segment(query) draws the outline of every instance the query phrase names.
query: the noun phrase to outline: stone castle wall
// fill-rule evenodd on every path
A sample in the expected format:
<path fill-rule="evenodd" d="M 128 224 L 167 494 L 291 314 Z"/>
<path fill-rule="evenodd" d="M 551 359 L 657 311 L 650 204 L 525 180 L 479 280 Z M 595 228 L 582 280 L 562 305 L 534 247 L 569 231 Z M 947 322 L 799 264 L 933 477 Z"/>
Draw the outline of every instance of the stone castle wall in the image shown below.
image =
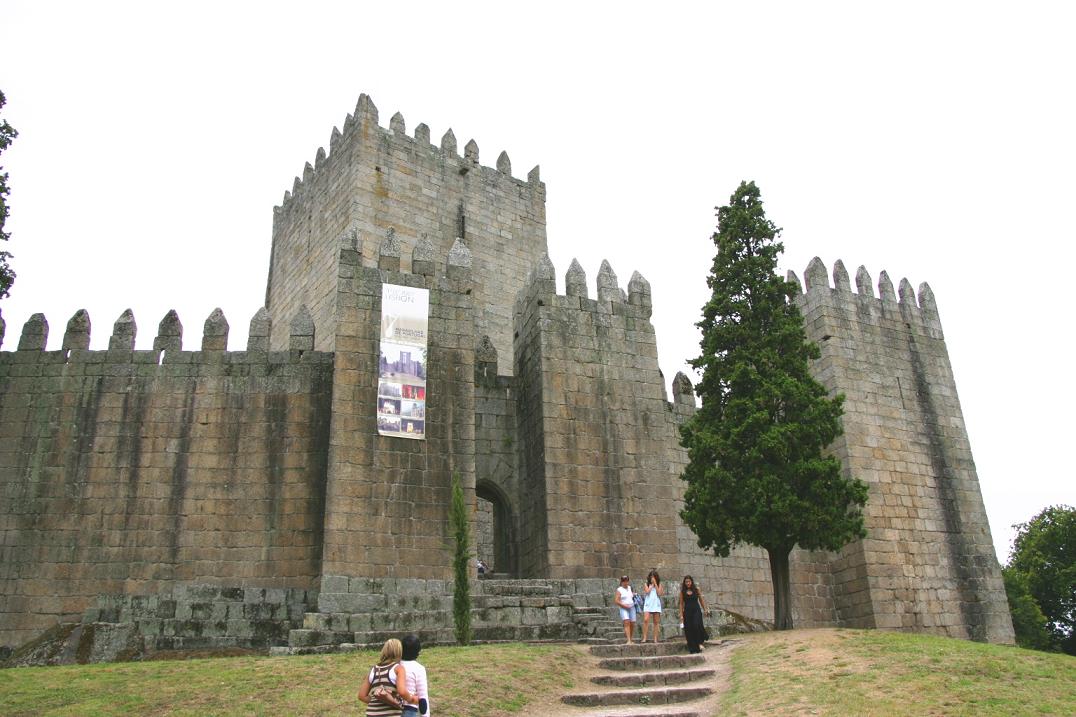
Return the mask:
<path fill-rule="evenodd" d="M 677 547 L 673 506 L 679 490 L 677 474 L 669 470 L 666 454 L 675 432 L 658 367 L 656 340 L 650 320 L 650 285 L 636 272 L 625 295 L 607 261 L 598 274 L 598 298 L 590 300 L 583 271 L 576 263 L 568 274 L 565 297 L 556 295 L 553 266 L 546 259 L 538 264 L 517 316 L 517 375 L 524 388 L 517 408 L 533 428 L 522 432 L 524 473 L 543 493 L 540 501 L 527 502 L 524 510 L 540 513 L 531 522 L 545 523 L 544 548 L 546 576 L 561 579 L 605 577 L 630 571 L 641 578 L 650 566 L 676 563 Z M 526 553 L 533 547 L 524 541 L 520 551 Z"/>
<path fill-rule="evenodd" d="M 837 612 L 840 624 L 919 630 L 978 640 L 1013 642 L 1011 620 L 937 308 L 930 286 L 921 283 L 917 297 L 909 281 L 902 279 L 897 292 L 885 271 L 880 274 L 877 298 L 867 271 L 861 266 L 856 275 L 857 294 L 852 292 L 848 273 L 840 261 L 834 267 L 832 288 L 825 267 L 816 258 L 805 272 L 806 290 L 800 301 L 809 337 L 820 345 L 822 354 L 814 373 L 831 391 L 845 393 L 844 433 L 834 448 L 849 473 L 869 483 L 870 492 L 866 510 L 867 538 L 845 549 L 834 565 Z"/>
<path fill-rule="evenodd" d="M 474 327 L 470 253 L 458 242 L 441 262 L 411 259 L 421 273 L 402 273 L 397 248 L 389 236 L 382 243 L 376 266 L 364 266 L 362 255 L 353 247 L 342 248 L 338 279 L 338 312 L 325 516 L 323 570 L 326 575 L 379 579 L 396 578 L 449 579 L 451 566 L 448 522 L 452 475 L 458 474 L 469 506 L 475 502 L 475 452 Z M 430 290 L 428 337 L 425 441 L 378 435 L 376 422 L 382 283 L 421 287 Z"/>
<path fill-rule="evenodd" d="M 498 355 L 491 341 L 484 337 L 479 342 L 475 356 L 475 449 L 476 495 L 479 499 L 476 520 L 476 552 L 492 571 L 512 575 L 519 574 L 520 532 L 520 497 L 523 491 L 519 467 L 520 457 L 516 407 L 518 382 L 514 376 L 497 375 Z"/>
<path fill-rule="evenodd" d="M 212 583 L 236 587 L 308 588 L 315 585 L 320 571 L 322 509 L 332 366 L 326 354 L 222 351 L 221 316 L 208 326 L 204 351 L 180 351 L 181 328 L 172 314 L 164 320 L 158 342 L 166 350 L 133 351 L 134 317 L 121 316 L 108 351 L 89 351 L 89 318 L 80 311 L 69 324 L 62 351 L 44 351 L 48 325 L 40 314 L 29 321 L 16 351 L 0 352 L 0 604 L 0 645 L 16 645 L 62 620 L 76 620 L 101 595 L 149 595 L 187 583 Z"/>
<path fill-rule="evenodd" d="M 313 167 L 309 163 L 274 212 L 272 253 L 266 304 L 272 315 L 292 316 L 301 304 L 309 307 L 317 329 L 319 350 L 334 350 L 336 311 L 336 260 L 340 236 L 352 236 L 368 262 L 375 262 L 383 236 L 393 228 L 404 260 L 402 267 L 407 272 L 412 251 L 425 237 L 431 244 L 431 255 L 443 259 L 457 238 L 463 239 L 473 256 L 472 275 L 476 325 L 479 335 L 489 335 L 502 358 L 501 374 L 512 372 L 512 305 L 533 264 L 546 252 L 545 215 L 545 189 L 536 166 L 525 181 L 514 178 L 509 157 L 502 151 L 494 168 L 479 165 L 479 146 L 471 139 L 460 156 L 452 129 L 447 131 L 437 147 L 430 142 L 430 128 L 420 123 L 409 137 L 402 115 L 395 114 L 386 130 L 378 125 L 378 110 L 366 95 L 361 95 L 353 115 L 348 115 L 341 132 L 334 128 L 327 153 L 319 148 Z M 282 327 L 273 333 L 273 347 L 282 348 L 288 339 Z"/>

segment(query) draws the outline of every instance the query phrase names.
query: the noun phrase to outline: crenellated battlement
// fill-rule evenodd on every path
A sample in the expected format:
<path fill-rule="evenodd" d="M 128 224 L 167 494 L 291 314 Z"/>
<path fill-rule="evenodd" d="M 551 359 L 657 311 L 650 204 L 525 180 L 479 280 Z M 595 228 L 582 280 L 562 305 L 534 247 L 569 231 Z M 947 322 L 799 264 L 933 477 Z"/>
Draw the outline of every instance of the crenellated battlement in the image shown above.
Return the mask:
<path fill-rule="evenodd" d="M 882 316 L 895 310 L 904 317 L 909 326 L 914 322 L 937 338 L 942 338 L 941 322 L 933 292 L 928 283 L 922 282 L 916 292 L 908 278 L 902 278 L 896 288 L 887 271 L 883 270 L 879 273 L 876 296 L 874 285 L 869 271 L 862 265 L 857 269 L 855 278 L 856 292 L 852 291 L 850 276 L 842 260 L 836 260 L 829 275 L 820 257 L 814 257 L 805 270 L 803 284 L 794 271 L 788 270 L 787 280 L 796 285 L 802 302 L 827 301 L 851 310 Z"/>
<path fill-rule="evenodd" d="M 150 354 L 154 355 L 158 364 L 174 361 L 177 353 L 197 353 L 183 350 L 183 326 L 178 314 L 173 308 L 159 322 L 151 351 L 136 351 L 137 322 L 131 309 L 127 309 L 115 320 L 106 350 L 90 351 L 91 321 L 86 309 L 79 309 L 67 323 L 60 352 L 47 352 L 46 347 L 49 334 L 49 324 L 44 314 L 35 312 L 24 324 L 15 353 L 28 354 L 32 352 L 56 354 L 87 360 L 83 354 L 93 354 L 122 359 L 125 354 L 139 353 L 143 360 Z M 266 309 L 262 306 L 250 320 L 246 351 L 227 351 L 229 324 L 222 310 L 216 307 L 204 321 L 202 340 L 199 353 L 208 356 L 214 354 L 265 354 L 269 352 L 268 339 L 272 321 Z M 290 322 L 291 356 L 298 360 L 302 353 L 312 351 L 314 342 L 314 326 L 306 307 L 302 306 Z"/>
<path fill-rule="evenodd" d="M 354 153 L 368 151 L 372 145 L 383 143 L 389 146 L 389 153 L 395 150 L 408 154 L 424 153 L 428 157 L 444 163 L 461 175 L 475 172 L 485 180 L 513 184 L 544 199 L 544 185 L 541 181 L 539 165 L 530 170 L 525 180 L 513 177 L 511 160 L 506 150 L 500 153 L 493 168 L 479 163 L 479 144 L 473 138 L 465 144 L 463 156 L 458 153 L 457 142 L 454 132 L 450 127 L 441 138 L 439 145 L 432 144 L 430 127 L 424 123 L 417 124 L 412 135 L 407 135 L 405 118 L 399 110 L 391 117 L 388 127 L 380 127 L 378 108 L 366 93 L 360 95 L 354 112 L 347 115 L 343 124 L 343 131 L 334 126 L 330 135 L 328 152 L 323 145 L 316 150 L 313 164 L 307 161 L 301 175 L 294 178 L 292 188 L 285 192 L 281 204 L 274 207 L 274 213 L 288 211 L 297 199 L 306 195 L 322 178 L 339 171 L 354 160 Z"/>
<path fill-rule="evenodd" d="M 341 268 L 341 279 L 351 279 L 355 273 L 343 267 L 360 267 L 373 268 L 380 271 L 421 276 L 429 278 L 446 278 L 458 281 L 472 282 L 471 272 L 473 261 L 470 249 L 457 237 L 442 261 L 437 260 L 437 250 L 426 234 L 408 251 L 402 248 L 394 228 L 390 227 L 377 245 L 373 258 L 366 258 L 361 241 L 355 231 L 348 231 L 340 239 L 339 264 Z M 410 260 L 406 266 L 401 259 L 409 254 Z"/>
<path fill-rule="evenodd" d="M 535 297 L 548 297 L 555 300 L 557 305 L 594 310 L 606 313 L 630 313 L 634 316 L 646 319 L 651 318 L 653 302 L 650 283 L 637 271 L 633 272 L 626 291 L 620 285 L 616 274 L 608 260 L 602 260 L 596 279 L 596 299 L 590 299 L 586 272 L 574 257 L 565 275 L 565 292 L 562 296 L 556 293 L 556 270 L 548 255 L 544 254 L 529 274 L 525 287 L 516 298 L 516 313 L 520 314 Z"/>

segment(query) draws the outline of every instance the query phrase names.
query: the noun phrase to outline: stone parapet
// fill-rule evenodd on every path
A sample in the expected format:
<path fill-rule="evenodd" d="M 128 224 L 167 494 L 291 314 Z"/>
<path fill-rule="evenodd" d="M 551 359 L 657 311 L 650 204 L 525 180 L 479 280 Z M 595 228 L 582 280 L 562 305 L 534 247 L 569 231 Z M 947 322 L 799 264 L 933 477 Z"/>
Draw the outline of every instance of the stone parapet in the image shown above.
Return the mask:
<path fill-rule="evenodd" d="M 319 569 L 333 355 L 315 352 L 187 351 L 173 342 L 162 349 L 146 351 L 124 349 L 43 351 L 40 346 L 0 354 L 0 552 L 0 645 L 17 646 L 57 623 L 77 620 L 99 595 L 151 596 L 180 582 L 207 581 L 243 587 L 306 588 L 316 584 Z M 133 345 L 133 316 L 117 322 L 121 339 L 110 344 Z M 88 317 L 69 336 L 89 330 Z M 71 339 L 71 345 L 86 345 L 85 338 Z M 181 343 L 179 331 L 168 334 Z"/>

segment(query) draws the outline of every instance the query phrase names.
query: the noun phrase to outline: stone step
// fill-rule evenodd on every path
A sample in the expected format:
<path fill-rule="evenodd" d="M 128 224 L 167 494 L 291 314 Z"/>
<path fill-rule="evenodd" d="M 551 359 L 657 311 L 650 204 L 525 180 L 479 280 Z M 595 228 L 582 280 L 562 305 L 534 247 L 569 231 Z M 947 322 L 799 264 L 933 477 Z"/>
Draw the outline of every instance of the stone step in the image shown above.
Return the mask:
<path fill-rule="evenodd" d="M 613 644 L 613 641 L 608 638 L 595 636 L 584 637 L 578 639 L 579 644 L 593 645 L 606 645 Z"/>
<path fill-rule="evenodd" d="M 478 583 L 478 594 L 508 596 L 555 596 L 553 583 L 537 580 L 491 580 L 483 580 Z"/>
<path fill-rule="evenodd" d="M 563 696 L 561 701 L 566 704 L 589 707 L 623 705 L 658 705 L 680 703 L 706 697 L 712 694 L 712 689 L 708 687 L 667 687 L 571 694 Z"/>
<path fill-rule="evenodd" d="M 594 647 L 590 650 L 592 654 L 598 657 L 617 657 L 650 656 L 682 654 L 687 652 L 686 642 L 676 640 L 655 643 L 651 642 L 628 645 L 624 644 L 598 647 Z"/>
<path fill-rule="evenodd" d="M 685 669 L 704 664 L 706 658 L 701 654 L 676 654 L 672 655 L 606 658 L 599 661 L 598 665 L 600 669 L 621 671 L 648 672 L 663 670 Z"/>
<path fill-rule="evenodd" d="M 608 611 L 603 609 L 599 612 L 578 613 L 577 609 L 573 609 L 573 619 L 579 622 L 606 622 L 622 624 L 622 622 L 614 618 Z"/>
<path fill-rule="evenodd" d="M 291 629 L 288 634 L 288 644 L 292 647 L 309 647 L 325 645 L 333 645 L 352 641 L 352 633 L 326 630 L 304 629 Z"/>
<path fill-rule="evenodd" d="M 365 647 L 373 646 L 380 648 L 387 639 L 400 637 L 399 631 L 389 630 L 374 630 L 372 631 L 358 631 L 349 634 L 345 642 Z M 455 642 L 454 630 L 450 628 L 435 628 L 411 631 L 418 636 L 422 645 L 451 644 Z"/>
<path fill-rule="evenodd" d="M 574 607 L 573 610 L 574 614 L 578 616 L 589 615 L 599 615 L 606 616 L 610 615 L 611 608 L 605 607 Z"/>
<path fill-rule="evenodd" d="M 712 669 L 699 669 L 697 670 L 681 670 L 666 672 L 633 673 L 620 675 L 600 675 L 592 678 L 591 682 L 602 686 L 621 687 L 667 686 L 683 684 L 713 677 L 716 672 Z"/>

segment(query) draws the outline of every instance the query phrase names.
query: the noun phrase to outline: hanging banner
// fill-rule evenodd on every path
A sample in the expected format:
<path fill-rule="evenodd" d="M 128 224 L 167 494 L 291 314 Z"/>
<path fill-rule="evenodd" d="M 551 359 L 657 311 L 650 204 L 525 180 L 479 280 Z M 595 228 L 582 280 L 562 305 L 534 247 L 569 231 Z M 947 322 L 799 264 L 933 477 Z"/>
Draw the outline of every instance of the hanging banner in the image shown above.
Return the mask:
<path fill-rule="evenodd" d="M 425 433 L 427 333 L 428 327 L 429 293 L 428 289 L 383 284 L 379 368 L 380 372 L 376 412 L 378 432 L 382 435 L 418 439 L 424 439 Z"/>

